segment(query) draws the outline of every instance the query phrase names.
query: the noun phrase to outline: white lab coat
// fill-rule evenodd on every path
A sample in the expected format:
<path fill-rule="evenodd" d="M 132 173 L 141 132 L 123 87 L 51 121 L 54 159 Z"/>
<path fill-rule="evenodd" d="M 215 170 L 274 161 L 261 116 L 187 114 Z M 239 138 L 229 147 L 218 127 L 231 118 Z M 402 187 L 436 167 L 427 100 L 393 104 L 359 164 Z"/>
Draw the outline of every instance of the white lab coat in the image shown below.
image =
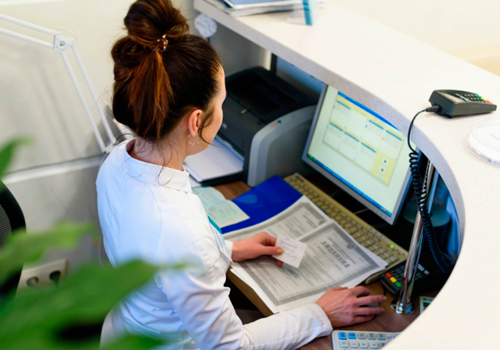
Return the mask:
<path fill-rule="evenodd" d="M 231 262 L 232 243 L 223 241 L 217 230 L 211 225 L 199 198 L 191 192 L 188 173 L 143 162 L 130 157 L 127 151 L 128 142 L 124 142 L 115 148 L 101 167 L 97 180 L 98 208 L 106 252 L 112 264 L 116 266 L 132 259 L 141 259 L 156 264 L 189 262 L 192 267 L 180 272 L 168 270 L 158 273 L 150 283 L 134 293 L 116 308 L 112 315 L 113 332 L 117 333 L 128 332 L 156 337 L 173 339 L 176 343 L 169 348 L 176 349 L 294 349 L 317 337 L 329 334 L 332 330 L 329 320 L 318 305 L 312 304 L 243 325 L 229 300 L 229 288 L 224 286 L 227 271 Z"/>

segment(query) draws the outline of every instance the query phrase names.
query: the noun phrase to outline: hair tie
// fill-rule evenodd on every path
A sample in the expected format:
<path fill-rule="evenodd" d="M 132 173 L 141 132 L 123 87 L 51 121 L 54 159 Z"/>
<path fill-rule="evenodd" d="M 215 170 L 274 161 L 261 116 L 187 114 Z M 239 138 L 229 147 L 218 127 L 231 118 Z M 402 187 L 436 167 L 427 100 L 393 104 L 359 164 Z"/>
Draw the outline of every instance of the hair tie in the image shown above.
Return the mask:
<path fill-rule="evenodd" d="M 162 48 L 159 48 L 160 51 L 163 52 L 165 51 L 168 43 L 169 42 L 167 38 L 166 40 L 166 34 L 164 34 L 161 39 L 157 39 L 157 42 L 162 42 L 163 45 Z M 154 48 L 153 51 L 157 51 L 157 48 Z"/>

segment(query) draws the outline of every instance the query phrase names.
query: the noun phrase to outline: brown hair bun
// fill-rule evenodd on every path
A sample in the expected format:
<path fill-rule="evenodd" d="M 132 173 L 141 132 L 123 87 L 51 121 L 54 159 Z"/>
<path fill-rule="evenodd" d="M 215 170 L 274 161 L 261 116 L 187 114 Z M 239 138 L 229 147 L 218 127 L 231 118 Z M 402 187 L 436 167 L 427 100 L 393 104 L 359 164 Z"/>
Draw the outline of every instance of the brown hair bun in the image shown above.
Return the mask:
<path fill-rule="evenodd" d="M 159 39 L 166 35 L 167 40 L 171 44 L 188 33 L 189 27 L 185 17 L 181 14 L 179 10 L 173 7 L 170 0 L 139 0 L 132 4 L 128 13 L 124 20 L 125 25 L 128 31 L 129 38 L 135 43 L 142 46 L 150 48 L 156 48 Z"/>
<path fill-rule="evenodd" d="M 131 128 L 141 138 L 154 142 L 164 139 L 191 108 L 198 108 L 207 112 L 218 88 L 218 77 L 221 67 L 219 56 L 213 48 L 206 40 L 188 33 L 189 26 L 179 10 L 173 7 L 170 0 L 138 0 L 132 4 L 124 20 L 128 32 L 127 36 L 117 41 L 110 52 L 114 61 L 113 112 L 115 119 Z M 204 122 L 209 122 L 210 114 Z M 200 132 L 206 124 L 200 126 Z"/>

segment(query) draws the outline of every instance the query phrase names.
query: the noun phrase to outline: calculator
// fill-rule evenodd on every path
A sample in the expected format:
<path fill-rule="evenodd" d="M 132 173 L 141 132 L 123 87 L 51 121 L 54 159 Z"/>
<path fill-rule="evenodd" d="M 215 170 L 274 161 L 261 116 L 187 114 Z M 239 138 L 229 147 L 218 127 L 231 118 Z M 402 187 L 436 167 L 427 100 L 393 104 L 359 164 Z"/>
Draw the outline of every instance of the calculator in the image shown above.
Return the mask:
<path fill-rule="evenodd" d="M 332 342 L 333 350 L 345 350 L 349 349 L 364 350 L 373 350 L 382 348 L 402 332 L 376 332 L 354 331 L 347 331 L 337 330 L 332 332 Z"/>

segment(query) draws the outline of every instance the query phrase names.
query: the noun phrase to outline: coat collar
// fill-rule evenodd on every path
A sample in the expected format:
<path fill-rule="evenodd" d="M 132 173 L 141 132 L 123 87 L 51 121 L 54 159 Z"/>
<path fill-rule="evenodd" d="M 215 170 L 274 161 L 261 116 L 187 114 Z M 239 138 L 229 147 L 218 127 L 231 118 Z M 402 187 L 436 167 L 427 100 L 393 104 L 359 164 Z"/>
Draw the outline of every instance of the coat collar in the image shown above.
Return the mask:
<path fill-rule="evenodd" d="M 189 173 L 184 170 L 182 171 L 145 162 L 131 157 L 127 151 L 127 147 L 132 140 L 128 140 L 120 144 L 116 147 L 117 156 L 121 158 L 121 165 L 126 174 L 137 179 L 138 180 L 146 183 L 174 189 L 188 193 L 191 193 L 192 191 L 189 179 Z"/>

